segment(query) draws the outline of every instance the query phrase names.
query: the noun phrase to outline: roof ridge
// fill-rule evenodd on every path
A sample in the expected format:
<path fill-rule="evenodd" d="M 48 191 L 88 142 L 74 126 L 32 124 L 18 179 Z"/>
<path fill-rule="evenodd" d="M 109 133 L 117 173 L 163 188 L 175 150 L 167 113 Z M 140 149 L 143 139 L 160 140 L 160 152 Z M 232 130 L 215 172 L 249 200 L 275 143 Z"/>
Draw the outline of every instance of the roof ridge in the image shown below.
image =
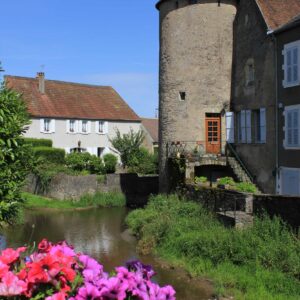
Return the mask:
<path fill-rule="evenodd" d="M 102 85 L 90 84 L 74 82 L 59 80 L 45 79 L 45 82 L 54 82 L 60 84 L 68 84 L 72 85 L 87 86 L 98 88 L 109 88 L 114 90 L 115 89 L 111 86 L 107 85 Z M 19 76 L 13 75 L 5 75 L 4 78 L 8 77 L 15 78 L 27 79 L 32 80 L 36 80 L 36 78 L 34 77 Z"/>

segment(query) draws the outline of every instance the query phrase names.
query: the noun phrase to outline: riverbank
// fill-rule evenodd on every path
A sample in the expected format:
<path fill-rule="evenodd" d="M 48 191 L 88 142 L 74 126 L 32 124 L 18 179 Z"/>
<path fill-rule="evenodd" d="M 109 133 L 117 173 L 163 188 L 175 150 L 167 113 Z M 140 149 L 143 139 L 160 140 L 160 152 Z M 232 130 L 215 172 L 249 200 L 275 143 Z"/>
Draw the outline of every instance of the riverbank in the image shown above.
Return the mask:
<path fill-rule="evenodd" d="M 300 288 L 299 278 L 300 274 L 300 242 L 279 219 L 270 220 L 267 216 L 262 220 L 256 219 L 253 227 L 240 230 L 226 228 L 216 220 L 214 216 L 197 204 L 180 200 L 175 196 L 159 196 L 153 197 L 145 209 L 141 209 L 131 212 L 127 218 L 127 225 L 139 239 L 138 248 L 143 253 L 153 252 L 175 265 L 183 267 L 193 276 L 198 276 L 212 279 L 215 284 L 216 293 L 221 296 L 232 296 L 236 299 L 298 299 Z"/>
<path fill-rule="evenodd" d="M 115 192 L 109 192 L 107 193 L 97 193 L 93 195 L 85 195 L 80 198 L 80 200 L 59 200 L 46 198 L 38 195 L 34 195 L 29 193 L 23 193 L 24 203 L 24 208 L 29 209 L 83 209 L 87 208 L 108 207 L 126 207 L 126 200 L 125 196 L 121 193 Z"/>

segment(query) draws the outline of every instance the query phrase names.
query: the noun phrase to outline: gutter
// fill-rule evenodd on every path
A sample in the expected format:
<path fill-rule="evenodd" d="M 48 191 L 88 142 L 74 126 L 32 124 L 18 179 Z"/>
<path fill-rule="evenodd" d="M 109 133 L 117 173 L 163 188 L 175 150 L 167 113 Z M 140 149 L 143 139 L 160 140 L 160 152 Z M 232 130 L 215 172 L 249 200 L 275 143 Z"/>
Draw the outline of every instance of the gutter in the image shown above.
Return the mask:
<path fill-rule="evenodd" d="M 275 162 L 276 182 L 276 189 L 275 191 L 277 195 L 278 193 L 279 173 L 279 134 L 278 123 L 279 117 L 278 108 L 279 104 L 278 93 L 278 58 L 277 43 L 277 39 L 274 30 L 270 30 L 266 33 L 269 37 L 270 35 L 274 42 L 275 56 L 274 54 L 275 63 L 274 61 L 275 69 L 275 80 L 276 78 L 275 85 Z"/>

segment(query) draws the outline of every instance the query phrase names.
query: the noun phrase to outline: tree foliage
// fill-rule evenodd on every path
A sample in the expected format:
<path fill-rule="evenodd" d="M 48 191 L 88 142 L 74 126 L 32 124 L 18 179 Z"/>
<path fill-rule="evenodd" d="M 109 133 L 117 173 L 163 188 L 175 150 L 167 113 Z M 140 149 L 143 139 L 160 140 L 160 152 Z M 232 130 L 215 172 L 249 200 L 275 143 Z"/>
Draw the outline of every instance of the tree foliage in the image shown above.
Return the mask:
<path fill-rule="evenodd" d="M 120 152 L 120 155 L 122 163 L 124 168 L 128 166 L 130 161 L 136 154 L 139 150 L 143 142 L 145 137 L 144 133 L 141 129 L 137 132 L 135 132 L 132 128 L 129 133 L 123 134 L 122 135 L 118 129 L 116 131 L 116 136 L 112 139 L 110 140 L 114 148 Z"/>
<path fill-rule="evenodd" d="M 29 146 L 24 144 L 24 141 L 21 136 L 26 130 L 26 126 L 29 125 L 29 117 L 24 103 L 19 94 L 2 86 L 0 89 L 0 223 L 11 223 L 15 218 L 18 212 L 19 203 L 22 201 L 20 193 L 20 189 L 30 168 L 31 162 L 31 155 L 29 150 Z"/>

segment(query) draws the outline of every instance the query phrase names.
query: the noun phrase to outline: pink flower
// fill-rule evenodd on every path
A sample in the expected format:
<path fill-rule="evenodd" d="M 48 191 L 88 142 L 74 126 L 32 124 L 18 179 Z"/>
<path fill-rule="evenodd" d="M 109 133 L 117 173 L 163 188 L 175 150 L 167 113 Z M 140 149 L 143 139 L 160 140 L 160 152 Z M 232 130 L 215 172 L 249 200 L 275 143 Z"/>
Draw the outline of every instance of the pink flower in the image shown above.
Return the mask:
<path fill-rule="evenodd" d="M 86 283 L 84 287 L 80 288 L 77 295 L 75 299 L 78 300 L 84 300 L 91 299 L 89 300 L 99 299 L 99 298 L 101 295 L 99 291 L 94 285 L 87 283 Z"/>
<path fill-rule="evenodd" d="M 101 295 L 104 299 L 108 299 L 113 300 L 111 299 L 120 300 L 124 300 L 126 297 L 126 291 L 128 288 L 128 284 L 123 282 L 122 284 L 121 282 L 118 278 L 112 277 L 112 278 L 107 279 L 105 284 L 100 291 Z"/>
<path fill-rule="evenodd" d="M 9 270 L 9 266 L 0 261 L 0 278 L 2 278 Z"/>
<path fill-rule="evenodd" d="M 26 247 L 21 247 L 16 250 L 9 248 L 6 249 L 2 251 L 0 258 L 0 261 L 5 264 L 10 264 L 15 262 L 19 257 L 21 252 L 22 252 L 26 251 Z"/>
<path fill-rule="evenodd" d="M 12 272 L 8 272 L 2 277 L 2 281 L 0 284 L 0 295 L 3 296 L 15 296 L 20 295 L 24 292 L 25 292 L 27 288 L 27 284 L 23 281 L 18 279 L 17 275 L 16 277 Z"/>

